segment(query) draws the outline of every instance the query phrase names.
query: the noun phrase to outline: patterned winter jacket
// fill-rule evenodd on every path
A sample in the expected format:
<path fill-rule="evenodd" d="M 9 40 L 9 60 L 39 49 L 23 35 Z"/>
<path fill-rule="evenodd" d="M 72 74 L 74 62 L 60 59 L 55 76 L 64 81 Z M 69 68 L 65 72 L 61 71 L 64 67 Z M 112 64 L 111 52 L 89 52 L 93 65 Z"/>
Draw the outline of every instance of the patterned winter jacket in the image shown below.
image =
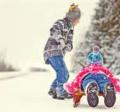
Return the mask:
<path fill-rule="evenodd" d="M 66 18 L 65 18 L 61 20 L 59 20 L 56 22 L 55 22 L 53 26 L 50 30 L 50 36 L 48 40 L 44 49 L 44 59 L 46 64 L 48 64 L 48 61 L 47 61 L 49 57 L 58 56 L 64 56 L 67 51 L 71 51 L 73 48 L 73 34 L 74 28 L 70 21 Z M 61 42 L 62 40 L 63 44 Z M 64 45 L 66 46 L 63 46 Z"/>

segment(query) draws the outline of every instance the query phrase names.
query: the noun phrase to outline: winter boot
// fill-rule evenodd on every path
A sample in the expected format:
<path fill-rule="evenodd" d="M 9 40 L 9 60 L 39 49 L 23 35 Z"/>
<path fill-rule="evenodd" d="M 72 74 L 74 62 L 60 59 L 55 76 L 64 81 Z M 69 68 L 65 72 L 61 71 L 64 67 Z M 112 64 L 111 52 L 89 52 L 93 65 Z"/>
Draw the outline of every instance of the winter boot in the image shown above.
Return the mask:
<path fill-rule="evenodd" d="M 57 94 L 52 97 L 55 98 L 59 100 L 70 99 L 72 98 L 72 95 L 68 94 L 65 90 L 64 93 L 60 94 L 61 93 L 57 93 Z"/>
<path fill-rule="evenodd" d="M 64 94 L 66 99 L 72 99 L 73 96 L 70 94 L 66 92 L 68 91 L 64 90 Z"/>
<path fill-rule="evenodd" d="M 63 95 L 58 95 L 55 97 L 53 97 L 59 100 L 64 100 L 65 98 L 65 96 Z"/>
<path fill-rule="evenodd" d="M 72 95 L 68 94 L 66 90 L 65 90 L 61 87 L 57 87 L 56 90 L 56 94 L 53 95 L 54 100 L 55 99 L 62 100 L 67 99 L 71 99 L 72 97 Z"/>
<path fill-rule="evenodd" d="M 63 100 L 66 98 L 66 93 L 62 87 L 57 87 L 56 90 L 56 94 L 53 95 L 53 97 L 54 99 Z"/>
<path fill-rule="evenodd" d="M 56 95 L 56 91 L 55 88 L 50 88 L 50 91 L 49 89 L 48 93 L 50 96 L 55 96 Z"/>
<path fill-rule="evenodd" d="M 104 102 L 107 107 L 113 107 L 116 101 L 116 95 L 113 84 L 108 84 L 105 86 L 104 97 Z"/>
<path fill-rule="evenodd" d="M 89 106 L 94 107 L 96 107 L 97 106 L 99 102 L 98 95 L 98 85 L 94 82 L 93 82 L 89 84 L 87 88 L 87 99 Z"/>

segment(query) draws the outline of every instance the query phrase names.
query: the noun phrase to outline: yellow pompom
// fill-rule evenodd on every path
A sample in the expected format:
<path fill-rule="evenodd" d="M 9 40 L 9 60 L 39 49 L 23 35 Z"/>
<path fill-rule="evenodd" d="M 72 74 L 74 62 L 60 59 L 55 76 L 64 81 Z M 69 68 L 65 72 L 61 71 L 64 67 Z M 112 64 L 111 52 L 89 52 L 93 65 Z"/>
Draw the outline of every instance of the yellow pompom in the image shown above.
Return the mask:
<path fill-rule="evenodd" d="M 69 10 L 70 11 L 74 11 L 78 6 L 79 5 L 75 5 L 74 3 L 70 5 Z"/>

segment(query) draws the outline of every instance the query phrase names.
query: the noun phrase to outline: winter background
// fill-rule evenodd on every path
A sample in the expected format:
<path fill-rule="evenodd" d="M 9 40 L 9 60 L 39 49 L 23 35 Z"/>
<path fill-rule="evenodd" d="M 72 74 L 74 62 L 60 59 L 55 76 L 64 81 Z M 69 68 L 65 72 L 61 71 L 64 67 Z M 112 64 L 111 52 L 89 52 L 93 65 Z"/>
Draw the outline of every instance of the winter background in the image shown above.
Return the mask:
<path fill-rule="evenodd" d="M 74 2 L 78 3 L 82 12 L 82 17 L 80 23 L 76 28 L 74 38 L 74 46 L 76 46 L 78 41 L 79 41 L 84 38 L 84 34 L 88 27 L 90 22 L 91 16 L 93 13 L 93 9 L 95 8 L 96 2 L 99 0 L 91 0 L 93 1 L 85 0 L 58 0 L 60 1 L 52 0 L 0 0 L 0 49 L 1 53 L 6 56 L 5 57 L 7 61 L 8 62 L 17 67 L 19 67 L 23 69 L 27 69 L 32 66 L 41 66 L 41 67 L 45 66 L 43 58 L 43 49 L 47 40 L 49 36 L 49 30 L 50 28 L 57 19 L 63 18 L 68 10 L 69 5 Z M 69 66 L 69 60 L 70 54 L 66 56 L 68 60 L 67 61 Z"/>
<path fill-rule="evenodd" d="M 75 28 L 74 41 L 74 46 L 76 47 L 78 43 L 84 40 L 85 34 L 87 30 L 89 30 L 91 19 L 94 14 L 94 10 L 99 0 L 58 0 L 60 1 L 54 0 L 0 0 L 0 52 L 1 68 L 7 69 L 9 71 L 8 68 L 12 71 L 13 70 L 14 72 L 0 72 L 0 111 L 3 112 L 43 112 L 41 111 L 48 112 L 77 112 L 81 111 L 86 112 L 90 111 L 99 112 L 103 111 L 104 112 L 120 112 L 120 107 L 119 100 L 120 102 L 120 97 L 117 93 L 117 100 L 116 104 L 113 108 L 109 109 L 104 106 L 103 97 L 100 98 L 100 102 L 98 107 L 94 108 L 89 107 L 86 100 L 86 97 L 83 97 L 81 104 L 78 108 L 73 108 L 72 100 L 59 101 L 55 100 L 48 96 L 47 91 L 48 93 L 49 86 L 52 81 L 55 77 L 54 73 L 49 66 L 44 64 L 43 55 L 43 50 L 46 42 L 49 36 L 49 30 L 52 25 L 56 20 L 64 17 L 67 11 L 70 4 L 74 2 L 79 4 L 79 6 L 82 12 L 82 17 L 79 25 Z M 74 51 L 67 54 L 65 58 L 68 68 L 71 69 L 71 56 L 74 55 Z M 40 70 L 44 71 L 47 69 L 51 70 L 48 72 L 35 72 Z M 74 78 L 75 74 L 71 72 L 70 80 Z M 14 71 L 14 67 L 19 70 L 21 71 Z M 32 72 L 29 70 L 33 67 Z"/>

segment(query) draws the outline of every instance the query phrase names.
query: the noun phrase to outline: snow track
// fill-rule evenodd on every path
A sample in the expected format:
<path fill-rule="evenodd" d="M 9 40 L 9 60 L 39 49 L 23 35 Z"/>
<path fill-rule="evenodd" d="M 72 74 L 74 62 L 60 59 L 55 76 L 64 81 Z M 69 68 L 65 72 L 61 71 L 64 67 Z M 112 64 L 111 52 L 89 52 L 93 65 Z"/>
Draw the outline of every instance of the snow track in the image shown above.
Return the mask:
<path fill-rule="evenodd" d="M 91 111 L 98 112 L 120 112 L 120 102 L 119 104 L 120 99 L 120 95 L 117 94 L 117 99 L 116 103 L 114 107 L 110 109 L 104 106 L 104 102 L 102 97 L 100 97 L 100 102 L 98 106 L 99 107 L 93 108 L 89 107 L 86 100 L 86 97 L 83 97 L 81 101 L 81 105 L 77 108 L 73 108 L 73 105 L 72 100 L 59 101 L 57 100 L 52 99 L 47 93 L 49 88 L 49 84 L 50 84 L 54 77 L 52 74 L 53 73 L 27 73 L 29 74 L 23 77 L 18 77 L 8 80 L 6 80 L 0 81 L 0 112 L 81 112 L 93 112 Z M 72 74 L 71 77 L 73 76 L 74 77 Z"/>

